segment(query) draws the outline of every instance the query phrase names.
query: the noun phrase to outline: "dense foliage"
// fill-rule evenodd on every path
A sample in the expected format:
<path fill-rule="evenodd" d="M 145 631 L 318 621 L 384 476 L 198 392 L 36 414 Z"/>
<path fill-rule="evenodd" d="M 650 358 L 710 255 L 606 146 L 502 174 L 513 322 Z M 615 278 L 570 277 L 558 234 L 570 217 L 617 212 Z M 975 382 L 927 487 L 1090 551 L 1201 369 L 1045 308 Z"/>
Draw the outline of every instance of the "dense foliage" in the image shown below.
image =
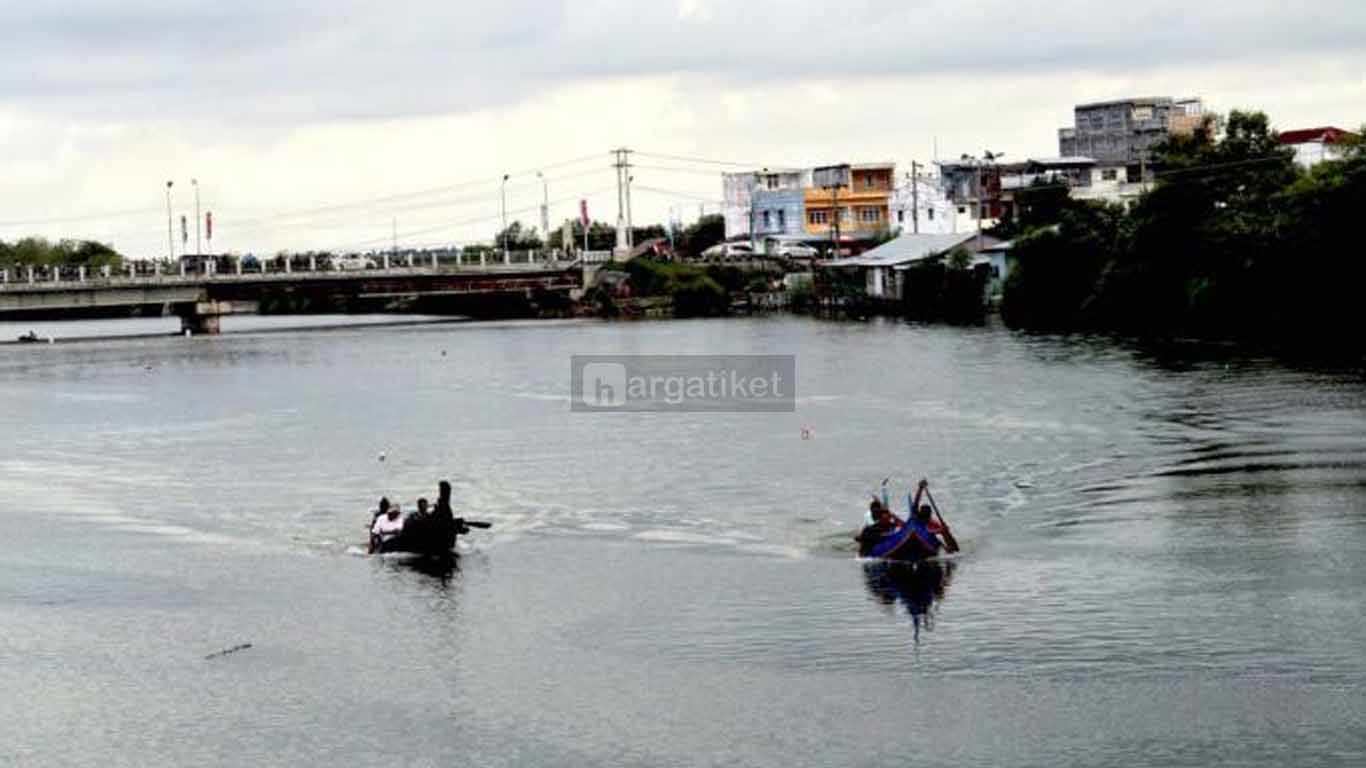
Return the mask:
<path fill-rule="evenodd" d="M 698 266 L 675 262 L 661 262 L 646 258 L 635 258 L 625 263 L 623 268 L 630 276 L 630 284 L 634 293 L 641 296 L 668 296 L 672 298 L 674 314 L 681 317 L 692 316 L 710 316 L 724 314 L 729 306 L 729 293 L 724 285 L 705 269 Z"/>
<path fill-rule="evenodd" d="M 27 237 L 11 243 L 0 241 L 0 268 L 13 268 L 17 266 L 52 266 L 98 268 L 107 265 L 118 268 L 123 258 L 109 246 L 94 241 L 66 239 L 53 242 L 39 237 Z"/>
<path fill-rule="evenodd" d="M 1234 112 L 1227 117 L 1225 134 L 1215 141 L 1203 133 L 1171 140 L 1156 151 L 1157 182 L 1129 211 L 1120 206 L 1076 201 L 1046 190 L 1030 190 L 1015 222 L 1017 265 L 1006 285 L 1002 315 L 1014 327 L 1053 330 L 1094 329 L 1160 335 L 1187 334 L 1315 343 L 1336 338 L 1335 330 L 1348 328 L 1355 309 L 1350 302 L 1364 275 L 1351 215 L 1366 206 L 1366 154 L 1359 145 L 1347 147 L 1347 157 L 1303 171 L 1294 164 L 1292 150 L 1280 144 L 1264 113 Z"/>

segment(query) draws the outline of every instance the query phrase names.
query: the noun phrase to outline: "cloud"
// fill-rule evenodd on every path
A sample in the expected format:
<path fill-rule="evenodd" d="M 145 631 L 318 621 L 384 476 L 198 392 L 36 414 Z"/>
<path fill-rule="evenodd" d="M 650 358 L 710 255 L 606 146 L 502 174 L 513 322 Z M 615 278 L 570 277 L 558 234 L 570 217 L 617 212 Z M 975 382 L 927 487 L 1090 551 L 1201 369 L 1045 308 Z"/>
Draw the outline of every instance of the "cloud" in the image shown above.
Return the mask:
<path fill-rule="evenodd" d="M 772 166 L 867 160 L 924 161 L 990 149 L 1018 157 L 1056 153 L 1056 132 L 1079 102 L 1133 95 L 1202 95 L 1213 108 L 1266 108 L 1279 126 L 1361 123 L 1366 113 L 1366 5 L 1354 0 L 1319 2 L 1313 16 L 1279 2 L 1156 1 L 1119 7 L 1065 0 L 1048 3 L 849 0 L 836 6 L 804 0 L 675 0 L 652 2 L 618 0 L 370 3 L 359 0 L 212 3 L 74 0 L 57 6 L 0 4 L 0 41 L 8 54 L 0 75 L 0 155 L 7 183 L 0 187 L 0 239 L 29 234 L 101 238 L 134 255 L 155 255 L 165 248 L 164 181 L 175 178 L 174 214 L 193 213 L 188 180 L 199 177 L 204 207 L 215 210 L 217 246 L 246 252 L 387 243 L 396 218 L 402 244 L 486 240 L 498 226 L 501 174 L 587 157 L 583 163 L 548 171 L 553 224 L 587 196 L 595 218 L 615 219 L 615 194 L 606 151 L 615 146 Z M 679 169 L 677 162 L 639 160 L 636 221 L 661 221 L 673 210 L 690 218 L 721 195 L 717 165 Z M 535 222 L 542 186 L 529 172 L 513 180 L 509 193 L 512 217 Z M 375 203 L 376 198 L 432 189 L 438 192 Z M 311 215 L 281 215 L 312 207 L 328 209 Z"/>
<path fill-rule="evenodd" d="M 603 0 L 558 3 L 523 0 L 454 3 L 434 0 L 380 4 L 358 0 L 221 3 L 139 0 L 118 3 L 87 0 L 58 7 L 11 4 L 0 10 L 7 47 L 7 66 L 0 76 L 0 103 L 25 104 L 61 114 L 141 119 L 232 115 L 247 121 L 289 121 L 453 113 L 509 104 L 566 85 L 611 77 L 636 77 L 684 73 L 763 83 L 865 77 L 1126 72 L 1179 65 L 1206 66 L 1308 52 L 1325 55 L 1359 51 L 1366 34 L 1366 5 L 1356 0 L 1324 0 L 1311 15 L 1288 3 L 1171 0 L 1105 5 L 1077 0 L 1029 3 L 1018 0 L 887 2 L 880 0 L 851 0 L 834 6 L 811 0 L 750 0 L 746 2 Z"/>

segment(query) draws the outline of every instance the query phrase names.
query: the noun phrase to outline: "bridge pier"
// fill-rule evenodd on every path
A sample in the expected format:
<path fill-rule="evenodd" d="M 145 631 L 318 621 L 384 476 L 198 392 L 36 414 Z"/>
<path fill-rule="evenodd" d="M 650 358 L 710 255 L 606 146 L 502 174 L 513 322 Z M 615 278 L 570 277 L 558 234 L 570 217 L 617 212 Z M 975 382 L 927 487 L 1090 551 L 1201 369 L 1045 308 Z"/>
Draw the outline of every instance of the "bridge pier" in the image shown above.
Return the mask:
<path fill-rule="evenodd" d="M 209 300 L 180 305 L 176 306 L 176 313 L 181 319 L 181 331 L 193 335 L 218 335 L 221 330 L 221 317 L 225 315 L 257 312 L 258 302 L 228 301 Z"/>

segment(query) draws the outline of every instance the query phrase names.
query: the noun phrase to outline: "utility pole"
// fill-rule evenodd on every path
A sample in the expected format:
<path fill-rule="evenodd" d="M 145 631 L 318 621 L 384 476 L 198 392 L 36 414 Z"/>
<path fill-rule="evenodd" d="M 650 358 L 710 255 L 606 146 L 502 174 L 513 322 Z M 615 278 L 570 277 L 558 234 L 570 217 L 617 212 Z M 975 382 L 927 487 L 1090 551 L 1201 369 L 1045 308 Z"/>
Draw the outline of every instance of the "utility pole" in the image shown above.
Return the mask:
<path fill-rule="evenodd" d="M 913 229 L 913 233 L 919 234 L 918 219 L 918 162 L 912 160 L 912 176 L 911 181 L 912 187 Z"/>
<path fill-rule="evenodd" d="M 507 210 L 507 202 L 506 189 L 509 178 L 509 174 L 504 174 L 502 178 L 500 202 L 500 209 L 502 225 L 502 233 L 501 242 L 504 258 L 507 259 L 507 237 L 508 233 Z"/>
<path fill-rule="evenodd" d="M 833 245 L 832 258 L 837 259 L 840 257 L 840 211 L 838 207 L 838 193 L 839 189 L 838 185 L 831 186 L 832 196 L 832 225 Z"/>
<path fill-rule="evenodd" d="M 202 255 L 201 240 L 201 224 L 199 186 L 196 178 L 192 178 L 191 183 L 194 189 L 195 205 L 196 235 L 196 256 Z"/>
<path fill-rule="evenodd" d="M 635 178 L 628 173 L 626 179 L 626 237 L 628 249 L 634 249 L 634 239 L 632 209 L 631 186 Z"/>
<path fill-rule="evenodd" d="M 619 148 L 613 151 L 615 158 L 614 166 L 616 170 L 617 180 L 618 206 L 616 250 L 621 251 L 630 251 L 629 221 L 630 199 L 629 155 L 631 150 L 624 148 Z"/>
<path fill-rule="evenodd" d="M 537 177 L 541 179 L 543 183 L 543 202 L 541 206 L 541 211 L 542 235 L 547 241 L 549 236 L 548 196 L 548 181 L 544 176 L 542 172 L 537 171 Z"/>
<path fill-rule="evenodd" d="M 173 261 L 175 260 L 173 229 L 173 222 L 171 200 L 171 190 L 173 186 L 173 181 L 169 180 L 166 183 L 167 222 L 168 240 L 168 258 Z"/>
<path fill-rule="evenodd" d="M 750 244 L 752 250 L 757 250 L 757 240 L 756 231 L 757 227 L 756 214 L 756 197 L 759 184 L 759 174 L 756 170 L 752 175 L 750 182 L 749 195 L 750 208 L 749 215 L 749 226 Z"/>

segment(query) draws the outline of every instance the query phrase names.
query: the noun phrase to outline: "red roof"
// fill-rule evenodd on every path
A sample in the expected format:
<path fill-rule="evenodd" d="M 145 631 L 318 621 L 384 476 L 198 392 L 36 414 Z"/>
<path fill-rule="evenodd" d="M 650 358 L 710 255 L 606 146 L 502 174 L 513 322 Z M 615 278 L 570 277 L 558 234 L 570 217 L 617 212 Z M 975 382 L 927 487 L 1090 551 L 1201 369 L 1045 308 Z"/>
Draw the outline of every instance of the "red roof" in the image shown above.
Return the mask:
<path fill-rule="evenodd" d="M 1281 132 L 1279 136 L 1280 143 L 1290 145 L 1321 141 L 1328 144 L 1337 143 L 1345 138 L 1353 136 L 1350 132 L 1334 127 L 1320 127 L 1318 128 L 1294 130 Z"/>

